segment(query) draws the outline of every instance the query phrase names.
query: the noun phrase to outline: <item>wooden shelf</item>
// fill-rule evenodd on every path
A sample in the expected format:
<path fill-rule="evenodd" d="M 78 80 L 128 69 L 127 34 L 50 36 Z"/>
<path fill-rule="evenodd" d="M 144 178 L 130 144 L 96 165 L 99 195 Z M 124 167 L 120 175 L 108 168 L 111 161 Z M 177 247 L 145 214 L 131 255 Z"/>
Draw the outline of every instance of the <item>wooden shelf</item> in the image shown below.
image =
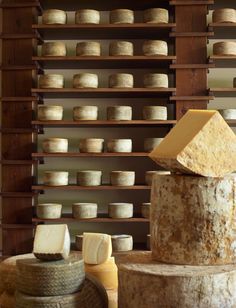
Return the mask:
<path fill-rule="evenodd" d="M 27 1 L 29 2 L 25 2 L 21 1 L 23 2 L 11 3 L 6 3 L 0 4 L 0 8 L 17 8 L 34 7 L 39 7 L 39 5 L 40 5 L 38 1 L 31 1 L 33 2 Z"/>
<path fill-rule="evenodd" d="M 212 96 L 172 96 L 171 98 L 170 96 L 170 101 L 201 101 L 212 100 L 215 98 Z"/>
<path fill-rule="evenodd" d="M 0 195 L 1 197 L 12 198 L 10 197 L 15 198 L 31 198 L 37 195 L 37 193 L 33 192 L 1 192 Z"/>
<path fill-rule="evenodd" d="M 34 225 L 32 224 L 33 225 L 27 224 L 0 224 L 0 229 L 34 229 Z"/>
<path fill-rule="evenodd" d="M 181 0 L 176 1 L 172 0 L 174 1 L 170 1 L 170 5 L 191 5 L 189 6 L 196 5 L 209 5 L 214 4 L 214 0 L 185 0 L 179 1 Z"/>
<path fill-rule="evenodd" d="M 86 98 L 102 98 L 131 97 L 135 98 L 146 97 L 169 97 L 170 95 L 175 93 L 176 88 L 160 88 L 162 89 L 154 88 L 122 88 L 124 89 L 118 88 L 106 88 L 86 89 L 64 88 L 62 89 L 32 89 L 32 94 L 34 95 L 36 94 L 44 98 L 77 98 L 81 97 Z"/>
<path fill-rule="evenodd" d="M 150 190 L 151 188 L 150 186 L 144 185 L 124 186 L 100 185 L 102 186 L 80 186 L 76 185 L 58 186 L 48 186 L 40 184 L 38 185 L 33 185 L 32 188 L 33 191 L 37 191 L 54 190 L 71 191 L 75 190 L 79 191 L 81 190 L 94 191 L 113 190 Z"/>
<path fill-rule="evenodd" d="M 90 39 L 94 38 L 99 39 L 146 39 L 150 38 L 151 39 L 160 37 L 166 39 L 171 31 L 175 29 L 176 25 L 175 23 L 161 24 L 155 24 L 137 23 L 135 24 L 93 24 L 95 25 L 87 24 L 82 25 L 78 24 L 54 25 L 33 24 L 32 28 L 37 31 L 44 40 L 54 40 L 61 39 L 65 40 L 86 39 Z"/>
<path fill-rule="evenodd" d="M 170 37 L 212 37 L 214 34 L 214 32 L 213 32 L 207 31 L 209 32 L 172 32 L 170 33 Z"/>
<path fill-rule="evenodd" d="M 40 121 L 34 120 L 36 121 L 32 121 L 32 125 L 38 126 L 49 127 L 64 127 L 62 128 L 71 127 L 123 127 L 128 127 L 132 126 L 137 127 L 149 126 L 147 127 L 158 126 L 172 126 L 176 124 L 178 122 L 175 120 L 166 120 L 152 121 L 142 120 L 120 121 L 111 121 L 105 120 L 83 121 L 68 121 L 70 120 L 64 121 Z"/>
<path fill-rule="evenodd" d="M 215 68 L 236 68 L 236 55 L 234 56 L 223 56 L 211 55 L 209 58 L 209 60 L 210 62 L 215 64 Z"/>
<path fill-rule="evenodd" d="M 37 97 L 33 96 L 31 97 L 0 97 L 0 103 L 1 101 L 4 102 L 10 102 L 8 103 L 13 102 L 13 103 L 17 102 L 21 103 L 24 102 L 29 102 L 31 103 L 36 101 L 39 102 L 39 99 Z"/>
<path fill-rule="evenodd" d="M 234 88 L 210 88 L 210 92 L 213 96 L 218 97 L 236 97 L 236 87 Z"/>
<path fill-rule="evenodd" d="M 57 219 L 42 219 L 35 217 L 33 217 L 32 221 L 35 222 L 39 223 L 42 222 L 60 222 L 71 223 L 82 222 L 95 223 L 93 222 L 100 223 L 141 223 L 149 223 L 149 219 L 147 219 L 140 217 L 135 217 L 127 219 L 115 219 L 107 217 L 108 216 L 103 217 L 99 217 L 91 219 L 77 219 L 73 218 L 71 214 L 63 214 L 61 218 Z"/>
<path fill-rule="evenodd" d="M 226 120 L 226 122 L 227 122 L 229 126 L 234 127 L 236 127 L 236 120 Z"/>
<path fill-rule="evenodd" d="M 60 153 L 45 153 L 41 152 L 39 153 L 32 153 L 32 157 L 35 158 L 49 158 L 53 157 L 58 158 L 73 158 L 88 157 L 92 158 L 92 157 L 96 158 L 96 157 L 100 158 L 115 157 L 148 157 L 149 153 L 145 152 L 141 152 L 121 153 L 112 153 L 108 152 L 98 153 L 80 153 L 76 152 Z"/>
<path fill-rule="evenodd" d="M 215 68 L 215 64 L 214 63 L 198 64 L 179 64 L 175 63 L 170 65 L 170 69 L 204 69 Z"/>
<path fill-rule="evenodd" d="M 32 129 L 24 128 L 0 128 L 0 132 L 2 133 L 9 134 L 24 134 L 36 132 Z"/>
<path fill-rule="evenodd" d="M 214 33 L 213 37 L 210 38 L 213 39 L 235 39 L 236 37 L 236 23 L 210 23 L 208 27 L 209 31 L 213 31 Z"/>
<path fill-rule="evenodd" d="M 0 160 L 0 164 L 5 165 L 31 165 L 37 163 L 33 160 Z"/>
<path fill-rule="evenodd" d="M 92 68 L 96 69 L 121 68 L 157 68 L 169 68 L 170 64 L 176 60 L 176 56 L 154 56 L 150 57 L 146 56 L 122 56 L 118 57 L 114 56 L 104 56 L 82 57 L 72 56 L 70 57 L 33 57 L 32 59 L 38 63 L 41 68 L 46 69 L 73 69 L 84 68 L 88 69 Z"/>

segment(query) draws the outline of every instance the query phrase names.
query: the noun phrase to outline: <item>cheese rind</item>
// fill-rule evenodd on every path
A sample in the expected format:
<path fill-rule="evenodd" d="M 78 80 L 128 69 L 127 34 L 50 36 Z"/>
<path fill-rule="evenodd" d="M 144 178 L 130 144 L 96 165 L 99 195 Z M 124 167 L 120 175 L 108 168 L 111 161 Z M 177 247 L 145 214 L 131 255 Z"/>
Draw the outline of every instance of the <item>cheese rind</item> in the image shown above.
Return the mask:
<path fill-rule="evenodd" d="M 84 260 L 85 263 L 90 264 L 100 264 L 105 262 L 111 257 L 112 251 L 111 236 L 107 234 L 95 233 L 84 233 L 83 236 L 83 241 L 82 252 Z"/>
<path fill-rule="evenodd" d="M 159 146 L 152 151 L 149 156 L 159 165 L 171 171 L 189 174 L 196 174 L 204 176 L 217 177 L 221 177 L 236 170 L 236 136 L 234 133 L 218 112 L 213 110 L 189 110 L 179 121 L 177 124 L 164 139 Z"/>
<path fill-rule="evenodd" d="M 68 258 L 70 251 L 70 236 L 69 231 L 67 225 L 60 224 L 62 225 L 38 225 L 36 229 L 35 237 L 34 242 L 33 252 L 36 258 L 44 260 L 59 260 Z"/>
<path fill-rule="evenodd" d="M 166 263 L 179 264 L 206 265 L 228 264 L 236 262 L 236 238 L 234 233 L 236 202 L 236 174 L 220 178 L 210 178 L 185 175 L 156 175 L 153 182 L 151 198 L 151 221 L 152 255 L 154 260 Z"/>

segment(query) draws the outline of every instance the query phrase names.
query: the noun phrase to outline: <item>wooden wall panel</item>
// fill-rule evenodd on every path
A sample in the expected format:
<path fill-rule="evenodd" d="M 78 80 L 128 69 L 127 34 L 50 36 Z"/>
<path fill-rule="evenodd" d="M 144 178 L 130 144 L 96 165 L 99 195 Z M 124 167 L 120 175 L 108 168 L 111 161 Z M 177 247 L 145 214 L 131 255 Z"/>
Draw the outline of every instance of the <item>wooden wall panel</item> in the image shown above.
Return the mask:
<path fill-rule="evenodd" d="M 6 224 L 31 224 L 32 222 L 32 211 L 33 213 L 32 201 L 31 197 L 27 198 L 23 197 L 2 197 L 3 202 L 4 206 L 2 210 L 2 219 L 5 225 Z M 17 207 L 15 206 L 13 205 L 17 205 Z"/>
<path fill-rule="evenodd" d="M 176 79 L 176 88 L 177 88 L 176 92 L 177 96 L 203 96 L 207 95 L 206 86 L 207 88 L 207 69 L 180 69 L 175 73 L 177 74 Z"/>
<path fill-rule="evenodd" d="M 3 135 L 2 133 L 2 159 L 9 160 L 31 160 L 31 154 L 34 148 L 33 142 L 32 135 L 31 133 L 21 134 L 8 134 L 4 133 Z"/>
<path fill-rule="evenodd" d="M 30 165 L 3 165 L 2 168 L 2 172 L 4 175 L 4 182 L 2 182 L 2 192 L 20 192 L 31 191 L 32 179 L 33 181 L 32 174 L 32 166 Z"/>
<path fill-rule="evenodd" d="M 2 121 L 2 127 L 9 128 L 15 128 L 13 127 L 22 128 L 31 128 L 32 112 L 32 103 L 26 102 L 2 102 L 2 110 L 3 114 Z"/>
<path fill-rule="evenodd" d="M 16 229 L 12 228 L 5 228 L 4 226 L 3 231 L 3 255 L 7 256 L 28 253 L 32 251 L 33 239 L 33 229 L 31 228 L 26 228 L 24 229 L 20 228 Z"/>

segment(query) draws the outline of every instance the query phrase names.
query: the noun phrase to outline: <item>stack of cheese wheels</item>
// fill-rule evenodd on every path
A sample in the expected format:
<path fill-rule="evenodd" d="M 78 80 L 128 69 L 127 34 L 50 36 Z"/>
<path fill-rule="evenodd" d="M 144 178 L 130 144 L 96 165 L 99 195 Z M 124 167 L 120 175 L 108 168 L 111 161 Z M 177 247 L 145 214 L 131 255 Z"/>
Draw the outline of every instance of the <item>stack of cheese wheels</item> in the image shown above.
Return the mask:
<path fill-rule="evenodd" d="M 152 186 L 150 220 L 151 240 L 151 252 L 133 254 L 124 258 L 119 266 L 119 307 L 126 308 L 147 307 L 151 308 L 164 307 L 236 307 L 236 259 L 235 216 L 236 194 L 236 174 L 231 172 L 236 171 L 236 137 L 234 133 L 217 111 L 203 110 L 191 110 L 186 113 L 158 147 L 149 155 L 159 165 L 175 172 L 168 175 L 155 174 Z M 184 134 L 187 130 L 188 134 Z"/>
<path fill-rule="evenodd" d="M 214 55 L 225 56 L 232 56 L 236 55 L 236 42 L 234 41 L 225 41 L 221 42 L 218 42 L 213 44 L 213 53 Z"/>
<path fill-rule="evenodd" d="M 94 233 L 83 233 L 83 239 L 82 252 L 85 264 L 85 272 L 89 274 L 98 279 L 101 284 L 103 285 L 107 292 L 109 301 L 109 308 L 118 308 L 117 301 L 118 275 L 118 270 L 115 261 L 114 257 L 111 257 L 112 251 L 112 247 L 111 236 L 106 234 Z"/>
<path fill-rule="evenodd" d="M 224 8 L 220 9 L 217 9 L 213 11 L 212 17 L 212 21 L 215 23 L 235 23 L 236 21 L 236 10 L 232 8 Z"/>

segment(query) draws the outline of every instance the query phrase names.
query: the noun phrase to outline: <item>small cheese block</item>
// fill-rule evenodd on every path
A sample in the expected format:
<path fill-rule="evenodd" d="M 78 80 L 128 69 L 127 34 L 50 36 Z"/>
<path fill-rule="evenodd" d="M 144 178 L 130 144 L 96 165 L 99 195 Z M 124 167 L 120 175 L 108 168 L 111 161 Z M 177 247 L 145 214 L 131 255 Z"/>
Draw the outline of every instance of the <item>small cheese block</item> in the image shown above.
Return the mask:
<path fill-rule="evenodd" d="M 14 308 L 15 306 L 15 298 L 14 294 L 9 294 L 9 293 L 5 291 L 5 293 L 4 291 L 0 297 L 0 307 L 3 308 Z"/>
<path fill-rule="evenodd" d="M 118 271 L 117 267 L 115 263 L 114 257 L 110 257 L 107 261 L 101 264 L 97 265 L 90 265 L 85 263 L 85 272 L 89 274 L 99 280 L 99 281 L 104 287 L 107 290 L 117 289 L 118 285 Z"/>
<path fill-rule="evenodd" d="M 159 165 L 170 171 L 179 172 L 189 174 L 195 174 L 212 177 L 221 177 L 236 170 L 236 136 L 229 126 L 218 112 L 213 110 L 189 110 L 178 122 L 176 126 L 171 130 L 158 147 L 157 147 L 148 155 Z"/>
<path fill-rule="evenodd" d="M 118 290 L 107 290 L 108 300 L 108 308 L 118 308 Z"/>
<path fill-rule="evenodd" d="M 83 236 L 83 243 L 82 250 L 84 261 L 85 263 L 90 264 L 100 264 L 105 262 L 110 258 L 112 253 L 112 249 L 111 236 L 106 234 L 96 233 L 84 233 Z"/>
<path fill-rule="evenodd" d="M 62 224 L 60 225 L 38 225 L 36 229 L 35 237 L 34 242 L 33 252 L 36 258 L 44 260 L 57 260 L 64 259 L 68 258 L 70 251 L 70 236 L 67 224 Z"/>

